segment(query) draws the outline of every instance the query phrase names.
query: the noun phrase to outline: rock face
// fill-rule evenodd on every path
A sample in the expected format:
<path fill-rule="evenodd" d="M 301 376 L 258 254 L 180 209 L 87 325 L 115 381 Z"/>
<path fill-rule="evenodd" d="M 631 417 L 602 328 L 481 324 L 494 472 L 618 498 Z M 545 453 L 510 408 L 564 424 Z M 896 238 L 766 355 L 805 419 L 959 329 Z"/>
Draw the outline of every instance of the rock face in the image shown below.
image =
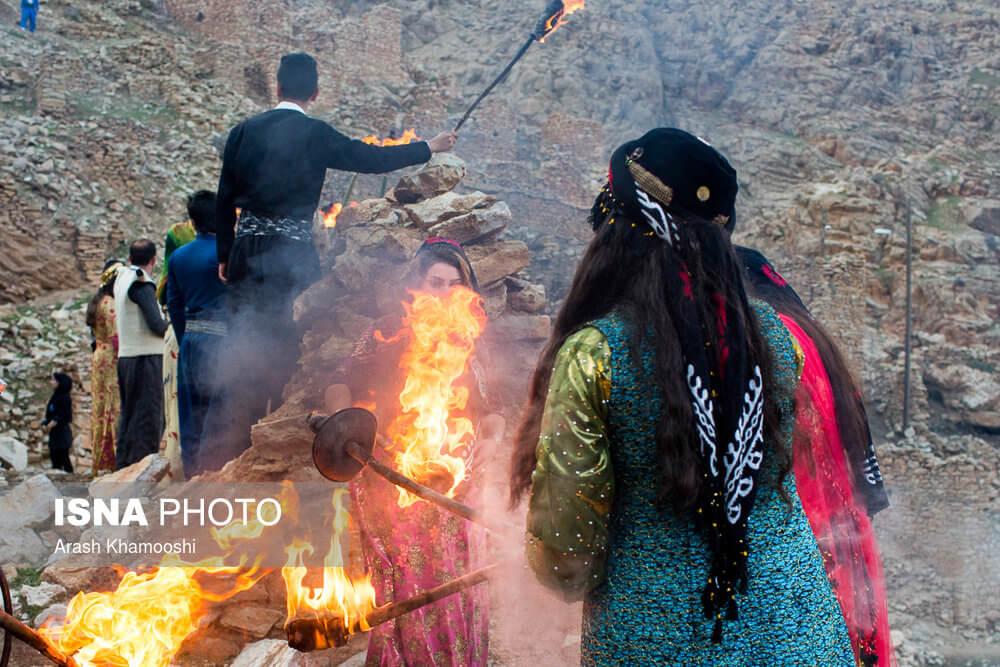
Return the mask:
<path fill-rule="evenodd" d="M 517 336 L 542 336 L 543 321 L 561 302 L 588 233 L 583 223 L 612 148 L 658 124 L 685 127 L 708 139 L 729 156 L 741 175 L 736 241 L 765 251 L 837 339 L 862 384 L 880 444 L 888 437 L 902 450 L 885 463 L 887 482 L 905 497 L 922 477 L 906 465 L 910 457 L 930 467 L 958 455 L 947 448 L 968 447 L 995 461 L 998 433 L 996 377 L 1000 364 L 999 148 L 996 121 L 1000 100 L 1000 12 L 995 3 L 928 1 L 784 3 L 749 0 L 736 6 L 666 0 L 607 1 L 586 8 L 528 54 L 464 127 L 455 153 L 468 163 L 459 190 L 403 205 L 425 187 L 417 182 L 395 188 L 395 202 L 382 196 L 398 178 L 360 175 L 333 245 L 327 248 L 329 273 L 297 306 L 306 335 L 302 363 L 331 367 L 389 298 L 389 284 L 422 239 L 434 234 L 459 236 L 477 249 L 490 315 Z M 310 51 L 319 59 L 321 96 L 309 110 L 356 137 L 414 127 L 425 138 L 450 127 L 512 54 L 510 36 L 530 30 L 536 9 L 522 3 L 394 1 L 385 4 L 214 0 L 82 0 L 44 5 L 35 36 L 11 32 L 0 43 L 0 300 L 18 305 L 0 309 L 0 374 L 12 385 L 0 398 L 5 414 L 0 434 L 29 446 L 29 467 L 34 465 L 45 434 L 34 428 L 47 396 L 48 367 L 65 360 L 85 386 L 89 364 L 78 294 L 61 306 L 37 306 L 36 298 L 79 286 L 85 301 L 106 256 L 122 256 L 126 242 L 146 234 L 159 242 L 168 225 L 184 218 L 182 194 L 217 183 L 218 145 L 234 123 L 275 103 L 273 79 L 282 52 Z M 923 551 L 895 530 L 912 524 L 912 505 L 902 505 L 896 519 L 880 525 L 890 560 L 908 565 L 890 576 L 890 596 L 929 599 L 908 573 L 932 569 L 945 586 L 964 592 L 972 575 L 938 566 L 936 555 L 952 536 L 936 531 Z M 922 611 L 902 618 L 907 656 L 938 628 L 975 642 L 990 630 L 973 624 L 978 608 L 945 619 Z M 916 437 L 901 440 L 903 398 L 907 216 L 913 224 L 911 401 L 909 415 Z M 974 480 L 951 474 L 943 481 L 956 498 L 975 488 L 997 488 L 995 465 Z M 280 453 L 256 449 L 255 474 L 278 477 L 286 467 Z M 330 172 L 321 202 L 341 201 L 352 175 Z M 287 395 L 288 413 L 305 408 L 316 387 L 308 383 Z M 219 640 L 218 654 L 233 655 L 241 644 Z M 371 258 L 380 253 L 393 270 L 373 271 Z M 0 17 L 17 20 L 13 4 L 0 2 Z M 86 415 L 86 393 L 75 392 L 77 415 Z M 266 426 L 292 436 L 293 425 L 275 421 Z M 86 417 L 79 417 L 73 432 L 86 434 Z M 982 450 L 959 436 L 985 440 Z M 961 520 L 976 518 L 948 504 Z M 72 319 L 49 320 L 60 309 Z"/>

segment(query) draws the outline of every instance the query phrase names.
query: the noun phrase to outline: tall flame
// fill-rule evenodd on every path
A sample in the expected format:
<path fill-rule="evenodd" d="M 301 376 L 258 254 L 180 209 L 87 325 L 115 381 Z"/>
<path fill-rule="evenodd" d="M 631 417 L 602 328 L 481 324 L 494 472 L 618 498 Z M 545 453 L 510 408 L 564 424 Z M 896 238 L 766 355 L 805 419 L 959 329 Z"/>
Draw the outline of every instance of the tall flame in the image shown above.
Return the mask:
<path fill-rule="evenodd" d="M 325 611 L 339 612 L 347 628 L 357 621 L 364 630 L 370 629 L 364 621 L 365 615 L 375 607 L 375 590 L 368 576 L 356 581 L 347 576 L 344 564 L 346 560 L 340 546 L 342 535 L 349 525 L 349 516 L 342 503 L 343 496 L 347 493 L 347 489 L 337 489 L 333 496 L 334 517 L 333 524 L 333 534 L 322 572 L 322 587 L 311 587 L 302 583 L 307 573 L 303 557 L 314 552 L 312 544 L 296 539 L 286 550 L 288 561 L 282 571 L 287 593 L 287 614 L 286 624 L 295 618 L 310 614 L 318 618 L 326 617 Z"/>
<path fill-rule="evenodd" d="M 386 430 L 396 452 L 396 464 L 401 473 L 419 482 L 447 489 L 446 495 L 452 496 L 465 477 L 465 462 L 459 449 L 470 446 L 475 431 L 469 419 L 453 414 L 465 409 L 469 393 L 467 388 L 454 384 L 465 372 L 476 341 L 485 326 L 486 316 L 479 294 L 463 287 L 455 287 L 443 299 L 424 293 L 415 293 L 412 304 L 404 303 L 406 314 L 404 322 L 410 333 L 410 339 L 399 363 L 407 378 L 399 397 L 402 412 Z M 405 508 L 419 499 L 400 488 L 398 505 Z"/>
<path fill-rule="evenodd" d="M 568 22 L 567 17 L 577 11 L 585 8 L 585 0 L 562 0 L 562 7 L 560 8 L 546 20 L 545 27 L 544 36 L 539 39 L 540 42 L 544 42 L 548 35 L 555 30 Z"/>
<path fill-rule="evenodd" d="M 415 134 L 415 129 L 411 128 L 404 131 L 401 137 L 397 138 L 392 138 L 378 139 L 376 135 L 368 135 L 362 139 L 363 143 L 381 146 L 395 146 L 408 144 L 412 142 L 422 140 Z"/>

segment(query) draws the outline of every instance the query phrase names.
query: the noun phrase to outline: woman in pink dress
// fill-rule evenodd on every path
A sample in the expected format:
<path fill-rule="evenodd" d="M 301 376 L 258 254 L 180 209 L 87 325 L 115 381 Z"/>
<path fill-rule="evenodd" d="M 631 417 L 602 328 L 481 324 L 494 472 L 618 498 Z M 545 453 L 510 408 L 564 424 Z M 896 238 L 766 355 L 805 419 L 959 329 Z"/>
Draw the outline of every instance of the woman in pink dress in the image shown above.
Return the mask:
<path fill-rule="evenodd" d="M 398 489 L 366 468 L 351 483 L 352 505 L 351 514 L 360 527 L 364 559 L 376 591 L 377 605 L 403 600 L 485 566 L 485 531 L 480 527 L 422 500 L 401 509 Z M 371 630 L 366 664 L 385 667 L 399 665 L 486 666 L 488 650 L 489 601 L 487 585 L 479 584 Z M 400 313 L 379 319 L 360 340 L 326 392 L 326 407 L 332 412 L 355 404 L 371 406 L 379 418 L 380 430 L 384 430 L 399 407 L 399 395 L 405 380 L 398 367 L 407 342 Z M 504 428 L 501 416 L 489 413 L 484 369 L 474 352 L 459 383 L 470 391 L 465 414 L 477 428 L 475 443 L 461 452 L 468 478 L 458 487 L 456 500 L 475 506 L 479 497 L 483 453 L 496 446 Z M 479 292 L 479 286 L 461 245 L 447 239 L 430 239 L 417 251 L 406 286 L 409 290 L 428 293 L 441 298 L 458 285 Z M 392 453 L 376 451 L 374 456 L 389 464 Z"/>

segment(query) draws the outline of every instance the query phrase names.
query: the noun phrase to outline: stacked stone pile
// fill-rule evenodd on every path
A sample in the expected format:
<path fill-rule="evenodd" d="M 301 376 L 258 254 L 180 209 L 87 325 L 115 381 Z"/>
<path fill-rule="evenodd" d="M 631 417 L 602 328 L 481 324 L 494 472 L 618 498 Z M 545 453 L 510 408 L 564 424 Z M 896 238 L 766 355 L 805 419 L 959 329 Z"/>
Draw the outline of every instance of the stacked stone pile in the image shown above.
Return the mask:
<path fill-rule="evenodd" d="M 450 238 L 463 244 L 481 286 L 490 323 L 484 336 L 492 358 L 505 367 L 497 373 L 505 402 L 514 408 L 523 397 L 525 375 L 533 366 L 538 345 L 548 337 L 550 324 L 544 287 L 520 276 L 532 258 L 525 242 L 507 237 L 508 227 L 517 225 L 507 204 L 481 192 L 455 192 L 466 172 L 464 163 L 455 156 L 436 156 L 427 166 L 403 178 L 384 198 L 366 200 L 343 210 L 323 259 L 329 272 L 300 298 L 296 305 L 297 318 L 305 333 L 299 371 L 286 388 L 284 404 L 275 412 L 275 417 L 290 417 L 321 408 L 325 384 L 365 330 L 380 316 L 394 307 L 401 294 L 399 285 L 419 245 L 430 236 Z"/>

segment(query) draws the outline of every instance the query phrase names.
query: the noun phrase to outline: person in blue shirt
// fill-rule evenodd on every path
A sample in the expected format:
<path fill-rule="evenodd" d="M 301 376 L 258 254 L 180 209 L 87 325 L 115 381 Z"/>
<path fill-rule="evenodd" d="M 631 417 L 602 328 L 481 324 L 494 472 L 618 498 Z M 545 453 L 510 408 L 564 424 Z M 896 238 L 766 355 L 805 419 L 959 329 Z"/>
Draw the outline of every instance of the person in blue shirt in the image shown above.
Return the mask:
<path fill-rule="evenodd" d="M 21 19 L 19 24 L 22 30 L 28 30 L 33 33 L 35 31 L 37 14 L 39 5 L 39 0 L 21 0 Z"/>
<path fill-rule="evenodd" d="M 226 287 L 219 279 L 215 230 L 216 195 L 212 192 L 201 189 L 188 198 L 188 212 L 196 233 L 195 239 L 175 251 L 168 265 L 167 280 L 167 308 L 179 343 L 178 372 L 178 397 L 181 456 L 186 477 L 190 478 L 202 471 L 201 451 L 207 414 L 222 388 L 218 378 L 218 362 L 226 336 Z"/>

